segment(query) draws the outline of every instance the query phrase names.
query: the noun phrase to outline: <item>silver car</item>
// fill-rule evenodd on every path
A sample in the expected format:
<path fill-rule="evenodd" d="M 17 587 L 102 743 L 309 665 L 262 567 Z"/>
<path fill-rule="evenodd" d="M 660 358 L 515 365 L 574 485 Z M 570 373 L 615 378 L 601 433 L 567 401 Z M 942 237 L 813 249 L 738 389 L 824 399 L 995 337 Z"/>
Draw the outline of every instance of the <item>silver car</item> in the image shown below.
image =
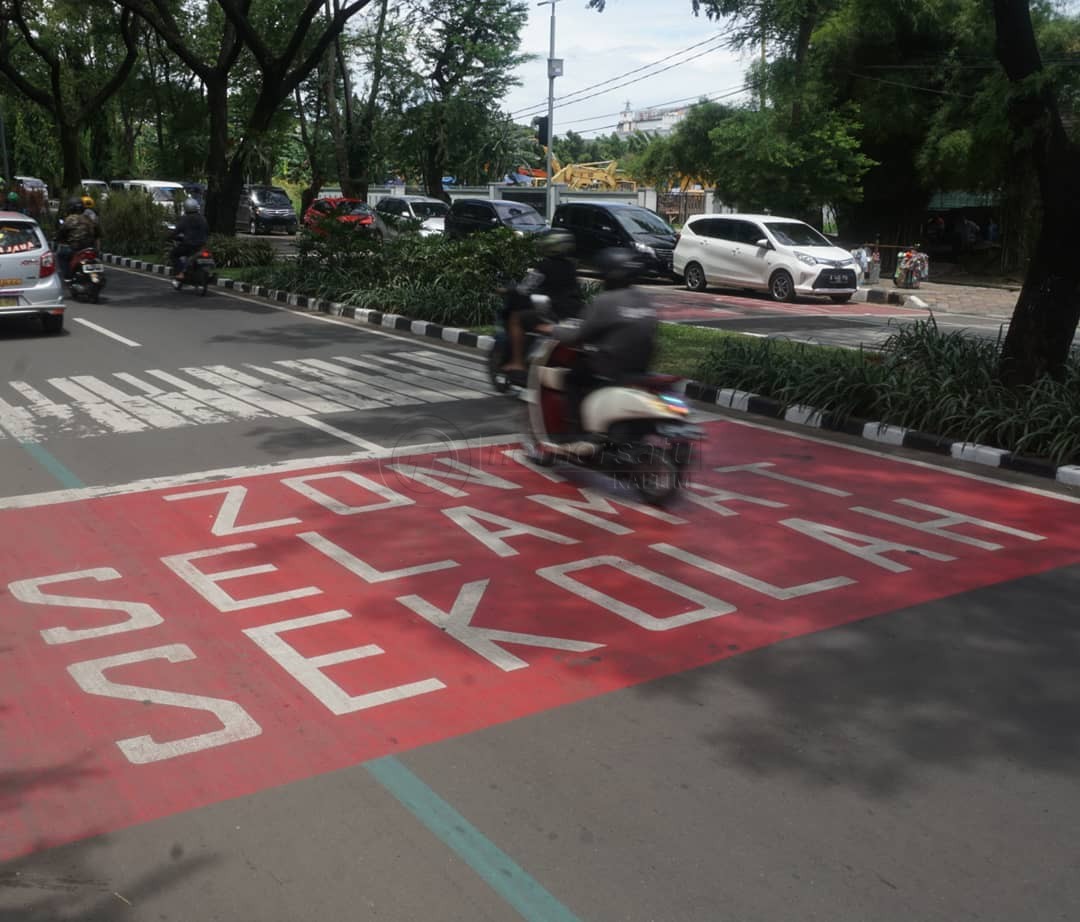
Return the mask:
<path fill-rule="evenodd" d="M 57 269 L 56 259 L 42 230 L 35 220 L 20 213 L 0 211 L 0 316 L 35 314 L 41 317 L 45 332 L 59 333 L 63 330 L 64 312 L 63 288 Z"/>

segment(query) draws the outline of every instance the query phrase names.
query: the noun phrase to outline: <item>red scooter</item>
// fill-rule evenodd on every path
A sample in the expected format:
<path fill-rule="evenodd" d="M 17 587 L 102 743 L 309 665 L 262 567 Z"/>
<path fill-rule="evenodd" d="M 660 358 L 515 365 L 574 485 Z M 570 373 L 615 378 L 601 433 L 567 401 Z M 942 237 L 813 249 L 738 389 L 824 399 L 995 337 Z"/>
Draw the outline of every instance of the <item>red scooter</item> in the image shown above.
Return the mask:
<path fill-rule="evenodd" d="M 84 298 L 92 303 L 97 303 L 101 292 L 105 285 L 105 270 L 97 250 L 91 247 L 87 247 L 74 252 L 71 258 L 68 270 L 69 286 L 72 296 L 77 300 Z"/>

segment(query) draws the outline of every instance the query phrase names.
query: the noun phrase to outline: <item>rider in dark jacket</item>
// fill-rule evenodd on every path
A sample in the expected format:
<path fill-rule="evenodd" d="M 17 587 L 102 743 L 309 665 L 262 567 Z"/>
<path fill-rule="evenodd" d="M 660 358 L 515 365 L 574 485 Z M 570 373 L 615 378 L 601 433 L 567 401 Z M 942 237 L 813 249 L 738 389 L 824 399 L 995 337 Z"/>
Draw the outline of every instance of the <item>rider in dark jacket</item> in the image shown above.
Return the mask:
<path fill-rule="evenodd" d="M 543 258 L 520 286 L 508 293 L 507 298 L 517 302 L 517 307 L 509 311 L 507 318 L 507 329 L 511 346 L 511 356 L 502 370 L 511 374 L 525 372 L 525 335 L 545 323 L 565 321 L 580 316 L 584 306 L 581 290 L 578 283 L 576 262 L 570 257 L 575 245 L 574 237 L 565 231 L 555 230 L 537 237 L 536 246 Z M 532 294 L 548 296 L 551 307 L 545 311 L 535 310 L 530 300 Z"/>
<path fill-rule="evenodd" d="M 193 198 L 188 198 L 184 203 L 184 213 L 178 221 L 175 229 L 169 238 L 176 241 L 170 254 L 176 283 L 184 277 L 180 269 L 180 260 L 192 254 L 205 245 L 209 236 L 209 227 L 205 218 L 200 212 L 198 202 Z"/>
<path fill-rule="evenodd" d="M 650 296 L 640 288 L 631 287 L 639 268 L 637 262 L 627 250 L 613 247 L 598 254 L 597 267 L 603 275 L 605 290 L 588 305 L 581 323 L 564 323 L 557 326 L 539 328 L 561 342 L 581 349 L 581 359 L 568 376 L 567 393 L 567 417 L 572 429 L 580 428 L 579 416 L 581 403 L 588 391 L 599 385 L 618 384 L 647 372 L 655 350 L 658 327 L 658 318 Z"/>

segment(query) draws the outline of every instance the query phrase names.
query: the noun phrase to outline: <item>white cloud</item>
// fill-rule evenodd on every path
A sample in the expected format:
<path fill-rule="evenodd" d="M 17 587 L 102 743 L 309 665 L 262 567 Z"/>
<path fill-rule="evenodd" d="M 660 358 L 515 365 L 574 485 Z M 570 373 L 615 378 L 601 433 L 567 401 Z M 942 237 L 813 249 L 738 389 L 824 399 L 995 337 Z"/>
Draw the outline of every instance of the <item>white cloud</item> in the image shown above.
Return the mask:
<path fill-rule="evenodd" d="M 719 34 L 726 25 L 692 15 L 689 0 L 610 0 L 603 14 L 586 8 L 586 0 L 565 0 L 556 7 L 556 57 L 564 59 L 565 76 L 555 81 L 555 97 L 568 96 L 644 65 L 651 64 Z M 743 84 L 748 58 L 722 47 L 705 46 L 678 56 L 658 66 L 624 78 L 582 95 L 598 95 L 555 108 L 555 134 L 571 129 L 584 134 L 610 131 L 627 100 L 636 109 L 738 89 Z M 528 122 L 534 114 L 546 114 L 547 85 L 546 62 L 549 51 L 550 6 L 533 6 L 522 39 L 522 50 L 538 57 L 517 70 L 523 85 L 510 91 L 502 106 L 520 121 Z M 677 65 L 659 74 L 654 71 L 672 64 Z M 643 77 L 628 85 L 611 89 L 619 84 Z"/>

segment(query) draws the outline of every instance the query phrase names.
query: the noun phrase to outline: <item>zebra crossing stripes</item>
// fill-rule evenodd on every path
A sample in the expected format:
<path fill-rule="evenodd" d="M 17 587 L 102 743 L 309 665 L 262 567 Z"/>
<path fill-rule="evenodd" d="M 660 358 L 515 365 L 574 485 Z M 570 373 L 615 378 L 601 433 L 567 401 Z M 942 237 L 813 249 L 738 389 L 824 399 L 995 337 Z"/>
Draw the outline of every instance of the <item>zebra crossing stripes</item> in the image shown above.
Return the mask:
<path fill-rule="evenodd" d="M 482 366 L 429 350 L 420 352 L 366 353 L 319 358 L 301 357 L 257 364 L 188 366 L 172 371 L 157 369 L 101 375 L 76 374 L 49 378 L 45 382 L 9 381 L 0 386 L 0 438 L 34 443 L 60 437 L 87 438 L 118 434 L 131 434 L 278 417 L 307 420 L 326 415 L 384 408 L 487 398 L 491 396 Z"/>

